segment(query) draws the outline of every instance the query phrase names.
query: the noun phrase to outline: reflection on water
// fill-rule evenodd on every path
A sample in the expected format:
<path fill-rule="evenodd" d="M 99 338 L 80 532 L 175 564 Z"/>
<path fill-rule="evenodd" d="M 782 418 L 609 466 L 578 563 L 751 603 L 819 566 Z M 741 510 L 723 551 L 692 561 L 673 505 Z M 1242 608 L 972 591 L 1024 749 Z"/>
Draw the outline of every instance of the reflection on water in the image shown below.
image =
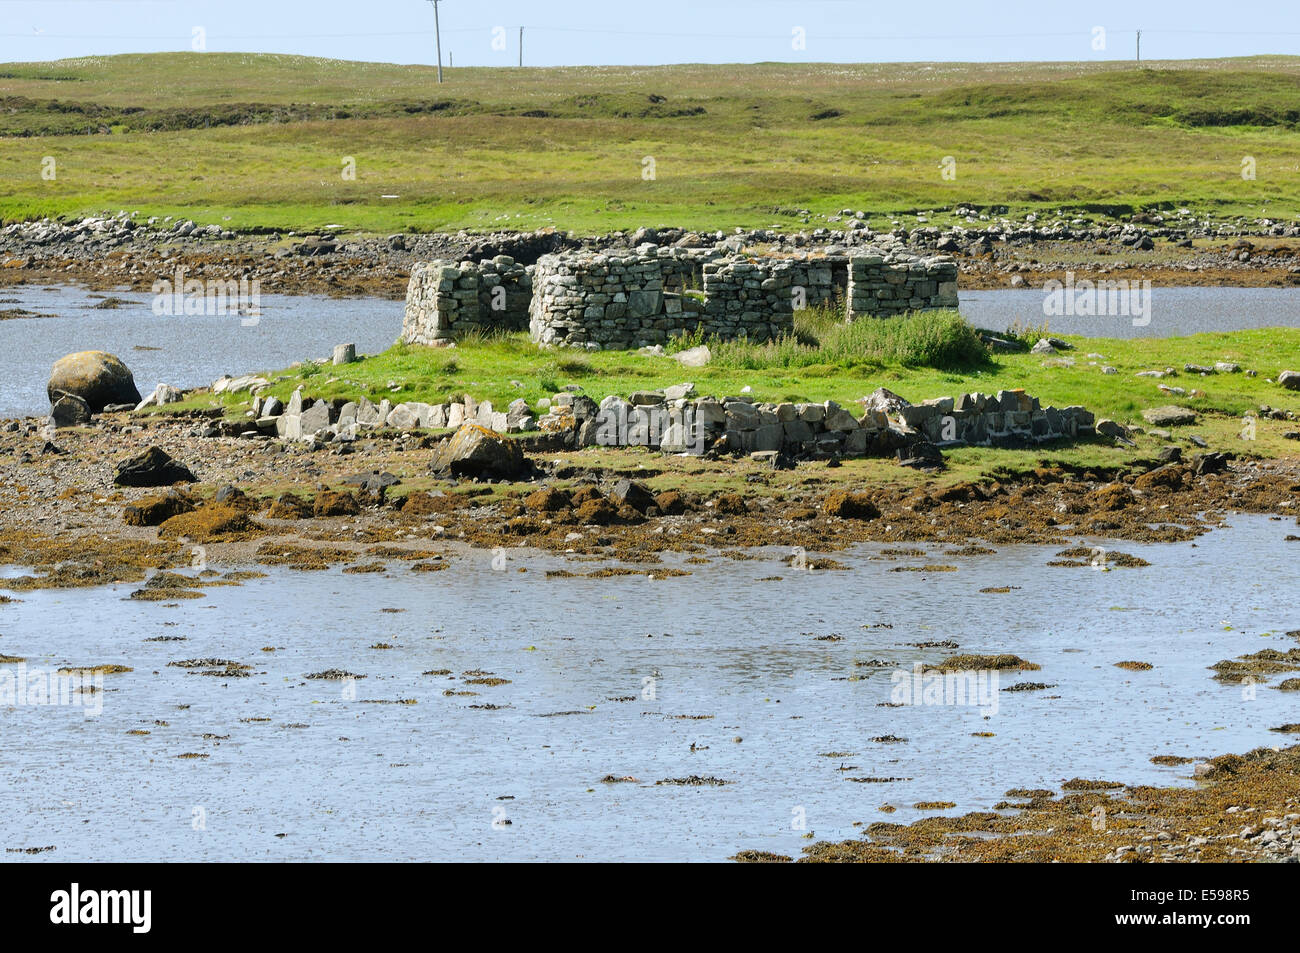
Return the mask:
<path fill-rule="evenodd" d="M 956 573 L 896 573 L 867 546 L 838 557 L 853 571 L 794 572 L 773 551 L 757 561 L 720 560 L 681 578 L 546 579 L 552 557 L 513 555 L 505 571 L 493 571 L 491 552 L 463 554 L 445 574 L 412 574 L 397 562 L 385 576 L 281 572 L 172 607 L 124 600 L 131 589 L 21 593 L 23 602 L 0 607 L 0 652 L 27 657 L 29 667 L 118 662 L 135 671 L 106 677 L 102 716 L 87 721 L 79 708 L 0 708 L 6 767 L 1 784 L 0 847 L 58 846 L 37 860 L 254 859 L 722 859 L 745 847 L 794 854 L 808 843 L 793 823 L 801 815 L 818 838 L 849 838 L 887 802 L 900 808 L 891 821 L 914 820 L 917 801 L 954 800 L 958 811 L 988 810 L 1012 787 L 1054 787 L 1073 777 L 1188 784 L 1189 768 L 1156 768 L 1154 754 L 1209 756 L 1278 742 L 1267 728 L 1296 719 L 1295 698 L 1262 686 L 1251 700 L 1210 678 L 1214 661 L 1293 643 L 1281 634 L 1297 628 L 1289 523 L 1245 516 L 1190 545 L 1115 545 L 1153 563 L 1149 568 L 1107 572 L 1046 566 L 1056 547 L 1011 547 L 977 559 L 948 557 L 935 545 L 914 564 L 957 561 Z M 913 645 L 945 639 L 967 652 L 1012 652 L 1042 666 L 1040 671 L 1002 675 L 1001 688 L 1025 681 L 1047 683 L 1045 690 L 1000 693 L 995 716 L 969 706 L 891 707 L 891 671 L 938 661 L 954 650 Z M 254 666 L 248 679 L 189 674 L 168 661 L 225 658 Z M 303 675 L 333 668 L 367 676 L 352 683 L 305 680 Z M 656 786 L 655 781 L 695 776 L 725 780 L 726 786 Z M 1113 666 L 1122 660 L 1150 661 L 1153 671 L 1130 673 Z M 989 586 L 1017 586 L 1005 595 L 979 592 Z M 906 779 L 858 784 L 848 778 Z"/>

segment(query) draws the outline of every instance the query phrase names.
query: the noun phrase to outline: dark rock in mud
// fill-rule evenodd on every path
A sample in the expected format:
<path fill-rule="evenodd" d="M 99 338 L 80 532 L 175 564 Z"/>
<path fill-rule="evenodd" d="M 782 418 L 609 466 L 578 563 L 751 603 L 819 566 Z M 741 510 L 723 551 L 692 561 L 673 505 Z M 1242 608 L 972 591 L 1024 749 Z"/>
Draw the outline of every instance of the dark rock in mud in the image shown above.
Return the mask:
<path fill-rule="evenodd" d="M 188 467 L 178 462 L 157 446 L 150 448 L 135 456 L 118 463 L 114 483 L 120 486 L 143 487 L 159 487 L 168 486 L 181 482 L 192 483 L 198 481 Z"/>

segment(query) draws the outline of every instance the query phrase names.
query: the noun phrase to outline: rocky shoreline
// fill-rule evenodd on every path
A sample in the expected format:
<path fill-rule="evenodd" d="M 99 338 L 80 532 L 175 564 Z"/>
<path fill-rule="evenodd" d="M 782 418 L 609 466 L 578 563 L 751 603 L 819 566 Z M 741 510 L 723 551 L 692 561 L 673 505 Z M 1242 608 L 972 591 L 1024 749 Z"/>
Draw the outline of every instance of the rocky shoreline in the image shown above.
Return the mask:
<path fill-rule="evenodd" d="M 699 232 L 661 226 L 589 237 L 556 231 L 434 234 L 416 233 L 369 236 L 335 231 L 297 233 L 291 230 L 237 233 L 218 226 L 140 217 L 127 213 L 75 221 L 10 222 L 0 227 L 0 285 L 80 282 L 95 290 L 149 291 L 157 280 L 171 280 L 180 268 L 192 279 L 258 280 L 264 293 L 403 298 L 415 263 L 436 259 L 477 261 L 505 255 L 526 266 L 544 255 L 565 251 L 635 249 L 647 242 L 670 247 L 799 258 L 846 254 L 866 245 L 916 255 L 949 254 L 959 263 L 958 285 L 965 289 L 1036 287 L 1067 274 L 1150 280 L 1157 285 L 1286 286 L 1300 285 L 1300 225 L 1269 220 L 1213 222 L 1188 215 L 1138 215 L 1122 220 L 1066 218 L 1042 222 L 1034 214 L 1018 220 L 965 207 L 955 208 L 958 223 L 933 226 L 923 214 L 878 231 L 857 213 L 831 217 L 826 226 L 788 233 L 764 229 Z"/>
<path fill-rule="evenodd" d="M 820 842 L 806 847 L 799 862 L 915 863 L 919 862 L 1116 863 L 1300 863 L 1300 746 L 1260 748 L 1243 755 L 1229 754 L 1196 763 L 1196 787 L 1130 786 L 1107 780 L 1071 779 L 1057 792 L 1044 789 L 1011 789 L 996 811 L 950 816 L 936 815 L 907 826 L 883 821 L 862 824 L 863 840 Z M 741 862 L 790 862 L 791 856 L 745 850 L 731 859 Z M 1174 759 L 1191 766 L 1196 758 Z"/>

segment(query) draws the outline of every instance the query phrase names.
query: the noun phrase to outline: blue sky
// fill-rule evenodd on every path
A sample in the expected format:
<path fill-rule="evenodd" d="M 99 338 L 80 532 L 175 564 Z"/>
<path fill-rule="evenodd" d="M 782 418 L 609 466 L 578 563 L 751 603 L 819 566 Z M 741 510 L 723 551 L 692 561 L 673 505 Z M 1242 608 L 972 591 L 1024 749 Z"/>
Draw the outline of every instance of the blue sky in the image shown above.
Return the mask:
<path fill-rule="evenodd" d="M 1300 1 L 1225 3 L 1221 0 L 1159 0 L 1120 2 L 955 2 L 936 0 L 902 3 L 850 0 L 574 0 L 569 2 L 440 0 L 444 60 L 460 65 L 516 65 L 519 27 L 524 25 L 524 63 L 532 66 L 777 61 L 866 62 L 1132 59 L 1136 29 L 1141 29 L 1144 60 L 1300 52 Z M 0 0 L 0 62 L 41 60 L 94 54 L 191 49 L 196 28 L 202 29 L 208 51 L 279 52 L 398 63 L 430 63 L 434 61 L 433 10 L 424 0 Z M 1098 49 L 1096 28 L 1105 29 L 1104 44 Z"/>

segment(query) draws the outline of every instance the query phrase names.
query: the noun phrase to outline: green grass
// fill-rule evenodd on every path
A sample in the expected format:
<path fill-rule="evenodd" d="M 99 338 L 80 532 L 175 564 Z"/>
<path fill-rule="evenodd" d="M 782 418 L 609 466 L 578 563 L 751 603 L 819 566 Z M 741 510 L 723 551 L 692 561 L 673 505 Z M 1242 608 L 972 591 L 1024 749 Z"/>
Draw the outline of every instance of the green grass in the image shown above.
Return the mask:
<path fill-rule="evenodd" d="M 817 307 L 795 313 L 795 332 L 772 342 L 752 343 L 746 340 L 723 341 L 688 335 L 675 340 L 672 352 L 701 344 L 709 345 L 713 366 L 735 370 L 805 370 L 829 367 L 842 371 L 877 369 L 887 365 L 954 370 L 980 367 L 989 364 L 989 354 L 975 330 L 954 311 L 930 311 L 892 318 L 846 322 L 838 309 Z"/>
<path fill-rule="evenodd" d="M 773 64 L 636 68 L 456 69 L 440 87 L 428 67 L 357 63 L 284 56 L 209 53 L 130 55 L 0 67 L 0 215 L 5 219 L 136 210 L 246 228 L 318 228 L 332 224 L 366 232 L 551 227 L 591 232 L 658 223 L 700 228 L 800 227 L 799 208 L 825 215 L 849 206 L 870 212 L 877 227 L 888 225 L 883 213 L 974 203 L 1023 210 L 1096 212 L 1185 205 L 1204 215 L 1300 215 L 1300 57 L 1129 64 Z M 1257 179 L 1241 179 L 1242 157 L 1256 158 Z M 955 181 L 939 174 L 945 155 L 958 162 Z M 46 155 L 57 160 L 57 180 L 40 177 Z M 354 182 L 340 175 L 348 155 L 357 160 Z M 655 179 L 642 178 L 645 156 L 655 159 Z"/>
<path fill-rule="evenodd" d="M 1264 404 L 1297 410 L 1300 400 L 1271 381 L 1283 369 L 1300 369 L 1300 329 L 1274 328 L 1161 339 L 1064 338 L 1076 345 L 1068 367 L 1059 359 L 1024 353 L 988 355 L 961 368 L 908 365 L 874 356 L 822 354 L 819 362 L 788 365 L 782 350 L 761 345 L 734 344 L 733 353 L 747 358 L 686 370 L 671 359 L 628 352 L 586 352 L 538 349 L 523 333 L 470 339 L 449 350 L 398 345 L 347 367 L 307 365 L 271 373 L 273 394 L 286 399 L 298 385 L 311 397 L 356 397 L 363 394 L 374 400 L 443 402 L 467 393 L 500 408 L 521 397 L 533 405 L 574 383 L 595 399 L 693 381 L 699 394 L 735 395 L 748 386 L 755 401 L 819 402 L 832 399 L 849 406 L 882 385 L 913 401 L 968 392 L 1023 388 L 1049 406 L 1085 405 L 1099 416 L 1142 426 L 1141 410 L 1168 404 L 1186 405 L 1205 415 L 1201 423 L 1185 431 L 1216 439 L 1219 447 L 1268 456 L 1296 455 L 1297 443 L 1282 439 L 1283 432 L 1300 429 L 1298 423 L 1259 420 L 1256 440 L 1247 444 L 1237 439 L 1244 417 Z M 1227 360 L 1258 371 L 1256 378 L 1241 373 L 1198 377 L 1182 372 L 1184 363 L 1210 365 Z M 950 312 L 924 316 L 933 328 L 948 326 L 951 339 L 965 340 L 971 329 Z M 1137 371 L 1175 367 L 1179 375 L 1159 381 L 1134 377 Z M 1158 383 L 1202 391 L 1204 396 L 1173 397 L 1158 391 Z M 169 409 L 212 406 L 217 399 L 201 394 Z M 828 324 L 825 318 L 810 314 L 799 333 L 807 335 Z M 233 397 L 222 402 L 231 413 L 243 412 L 244 403 Z M 1109 364 L 1120 373 L 1106 376 L 1100 369 Z M 917 331 L 923 340 L 936 332 Z"/>

